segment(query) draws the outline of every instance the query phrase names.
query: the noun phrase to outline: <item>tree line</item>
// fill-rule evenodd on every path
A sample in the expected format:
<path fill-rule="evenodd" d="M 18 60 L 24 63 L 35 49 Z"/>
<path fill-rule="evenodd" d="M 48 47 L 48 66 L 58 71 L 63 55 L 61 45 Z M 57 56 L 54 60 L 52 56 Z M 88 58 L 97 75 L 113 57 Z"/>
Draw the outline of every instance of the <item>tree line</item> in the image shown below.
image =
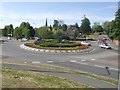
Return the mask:
<path fill-rule="evenodd" d="M 66 25 L 63 21 L 58 20 L 54 20 L 53 25 L 54 26 L 48 26 L 47 21 L 47 20 L 46 18 L 45 26 L 43 26 L 39 28 L 34 28 L 27 22 L 22 22 L 18 28 L 17 26 L 14 30 L 12 24 L 5 26 L 2 30 L 2 35 L 4 36 L 8 36 L 10 34 L 17 39 L 20 39 L 24 37 L 25 38 L 29 39 L 34 37 L 35 36 L 36 36 L 42 39 L 48 39 L 57 38 L 60 42 L 63 38 L 65 39 L 70 38 L 70 35 L 67 33 L 71 31 L 68 31 L 68 27 L 70 26 Z M 73 32 L 73 37 L 76 38 L 81 36 L 79 35 L 84 35 L 84 36 L 95 33 L 96 32 L 106 34 L 112 39 L 116 39 L 119 40 L 120 38 L 119 34 L 120 32 L 120 10 L 119 8 L 115 14 L 115 19 L 111 21 L 108 21 L 104 22 L 101 26 L 100 23 L 96 22 L 95 22 L 93 26 L 91 26 L 90 21 L 89 19 L 84 16 L 85 17 L 81 20 L 82 22 L 80 26 L 79 27 L 78 23 L 76 23 L 73 25 L 76 30 L 77 31 Z"/>

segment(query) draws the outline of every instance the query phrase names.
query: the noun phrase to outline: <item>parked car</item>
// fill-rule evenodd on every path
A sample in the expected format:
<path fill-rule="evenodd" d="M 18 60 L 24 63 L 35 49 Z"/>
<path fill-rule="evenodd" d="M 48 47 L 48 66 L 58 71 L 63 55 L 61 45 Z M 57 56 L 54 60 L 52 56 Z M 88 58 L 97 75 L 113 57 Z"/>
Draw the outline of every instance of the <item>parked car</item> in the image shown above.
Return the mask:
<path fill-rule="evenodd" d="M 111 49 L 111 47 L 107 44 L 100 44 L 102 45 L 98 45 L 102 48 L 107 49 Z"/>
<path fill-rule="evenodd" d="M 8 36 L 8 40 L 11 40 L 10 36 L 9 38 Z"/>
<path fill-rule="evenodd" d="M 24 38 L 22 38 L 22 41 L 28 41 L 28 39 Z"/>
<path fill-rule="evenodd" d="M 86 45 L 91 46 L 91 44 L 86 41 L 83 41 L 80 43 Z"/>

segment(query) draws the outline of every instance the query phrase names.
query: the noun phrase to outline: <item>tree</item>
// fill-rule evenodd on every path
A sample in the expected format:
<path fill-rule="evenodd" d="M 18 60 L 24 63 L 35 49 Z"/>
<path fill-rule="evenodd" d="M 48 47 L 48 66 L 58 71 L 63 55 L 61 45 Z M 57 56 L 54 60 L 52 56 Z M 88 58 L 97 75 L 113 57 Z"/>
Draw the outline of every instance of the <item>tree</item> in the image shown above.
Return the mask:
<path fill-rule="evenodd" d="M 112 41 L 113 39 L 118 40 L 120 40 L 120 29 L 114 29 L 113 34 L 112 32 L 111 36 Z"/>
<path fill-rule="evenodd" d="M 49 29 L 48 27 L 44 26 L 45 27 L 40 27 L 37 31 L 38 36 L 37 34 L 37 36 L 42 39 L 48 39 L 52 38 L 52 33 Z"/>
<path fill-rule="evenodd" d="M 115 28 L 119 29 L 120 31 L 120 8 L 119 8 L 115 15 Z"/>
<path fill-rule="evenodd" d="M 67 31 L 67 25 L 65 24 L 64 23 L 61 27 L 61 28 L 63 31 Z"/>
<path fill-rule="evenodd" d="M 56 31 L 59 27 L 59 21 L 58 20 L 54 20 L 53 29 L 54 27 Z"/>
<path fill-rule="evenodd" d="M 2 28 L 2 34 L 3 36 L 7 36 L 8 35 L 7 32 L 7 27 L 5 26 L 3 30 Z"/>
<path fill-rule="evenodd" d="M 92 27 L 92 31 L 93 33 L 96 32 L 103 32 L 103 30 L 102 26 L 98 23 L 96 21 Z"/>
<path fill-rule="evenodd" d="M 23 34 L 25 38 L 30 39 L 31 35 L 30 33 L 30 29 L 26 28 L 28 27 L 23 27 L 25 28 L 22 30 L 22 36 Z"/>
<path fill-rule="evenodd" d="M 113 39 L 120 40 L 120 8 L 119 8 L 116 13 L 115 16 L 114 24 L 114 28 L 112 34 Z"/>
<path fill-rule="evenodd" d="M 82 19 L 82 25 L 81 23 L 80 30 L 81 30 L 84 35 L 85 33 L 85 38 L 86 36 L 87 35 L 91 33 L 91 31 L 90 22 L 88 18 L 84 17 L 83 21 Z"/>
<path fill-rule="evenodd" d="M 59 29 L 58 30 L 54 32 L 54 34 L 55 38 L 58 40 L 59 44 L 65 36 L 65 32 L 63 30 Z"/>
<path fill-rule="evenodd" d="M 102 26 L 103 26 L 103 30 L 108 36 L 113 27 L 112 24 L 112 22 L 111 22 L 105 21 L 107 22 L 104 22 Z"/>
<path fill-rule="evenodd" d="M 50 31 L 52 31 L 52 26 L 50 24 Z"/>
<path fill-rule="evenodd" d="M 22 30 L 22 34 L 28 38 L 29 40 L 30 37 L 34 37 L 35 33 L 35 31 L 32 26 L 29 26 L 31 25 L 27 22 L 23 22 L 21 23 L 19 28 L 23 29 Z M 26 31 L 25 32 L 25 30 L 26 30 Z M 27 33 L 26 34 L 26 32 L 27 32 Z M 28 35 L 28 33 L 29 33 L 29 34 Z"/>
<path fill-rule="evenodd" d="M 22 29 L 18 27 L 16 27 L 13 33 L 13 36 L 17 39 L 21 39 L 22 37 Z"/>
<path fill-rule="evenodd" d="M 75 27 L 79 30 L 79 28 L 78 23 L 75 23 Z"/>
<path fill-rule="evenodd" d="M 12 35 L 14 30 L 13 27 L 13 25 L 11 23 L 10 25 L 6 25 L 2 31 L 3 36 L 8 36 L 8 34 L 11 34 Z"/>

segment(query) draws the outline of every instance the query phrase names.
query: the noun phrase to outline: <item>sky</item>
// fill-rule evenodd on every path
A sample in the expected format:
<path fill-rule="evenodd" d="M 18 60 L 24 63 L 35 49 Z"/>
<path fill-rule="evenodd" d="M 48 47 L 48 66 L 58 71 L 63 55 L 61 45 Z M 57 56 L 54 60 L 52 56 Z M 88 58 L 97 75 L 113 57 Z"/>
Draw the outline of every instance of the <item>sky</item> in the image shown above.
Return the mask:
<path fill-rule="evenodd" d="M 92 26 L 94 22 L 98 22 L 101 24 L 106 21 L 110 21 L 114 19 L 115 17 L 115 12 L 117 11 L 118 7 L 118 3 L 116 2 L 4 2 L 0 3 L 0 28 L 4 28 L 5 25 L 13 24 L 14 28 L 17 26 L 18 26 L 23 22 L 29 22 L 31 26 L 36 27 L 38 27 L 37 28 L 45 25 L 46 17 L 49 25 L 53 25 L 53 23 L 55 19 L 64 21 L 64 23 L 68 25 L 72 25 L 76 23 L 80 26 L 82 22 L 80 21 L 82 20 L 84 15 L 90 20 Z"/>

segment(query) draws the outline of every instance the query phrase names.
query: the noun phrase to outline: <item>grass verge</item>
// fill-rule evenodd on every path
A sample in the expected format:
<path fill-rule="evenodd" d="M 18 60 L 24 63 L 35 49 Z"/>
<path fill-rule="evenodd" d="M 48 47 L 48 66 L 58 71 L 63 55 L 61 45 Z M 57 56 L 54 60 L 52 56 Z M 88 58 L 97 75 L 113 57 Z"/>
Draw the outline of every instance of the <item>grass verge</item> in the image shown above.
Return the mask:
<path fill-rule="evenodd" d="M 2 70 L 2 81 L 3 79 L 2 87 L 5 88 L 91 88 L 90 86 L 80 83 L 72 81 L 73 80 L 68 80 L 64 78 L 58 77 L 51 75 L 47 75 L 49 74 L 35 72 L 29 71 L 19 70 L 7 68 L 2 68 L 4 69 L 0 70 L 0 73 Z M 96 90 L 94 89 L 89 89 L 92 90 Z"/>
<path fill-rule="evenodd" d="M 91 74 L 83 72 L 77 71 L 67 68 L 65 68 L 57 66 L 45 64 L 32 64 L 29 62 L 30 63 L 22 64 L 17 64 L 19 65 L 23 65 L 36 67 L 40 68 L 49 69 L 56 71 L 58 71 L 70 73 L 82 76 L 93 79 L 100 80 L 104 82 L 109 83 L 114 85 L 118 85 L 118 81 L 111 78 L 101 77 L 103 76 L 98 76 Z M 14 64 L 15 64 L 15 63 L 14 62 Z"/>

